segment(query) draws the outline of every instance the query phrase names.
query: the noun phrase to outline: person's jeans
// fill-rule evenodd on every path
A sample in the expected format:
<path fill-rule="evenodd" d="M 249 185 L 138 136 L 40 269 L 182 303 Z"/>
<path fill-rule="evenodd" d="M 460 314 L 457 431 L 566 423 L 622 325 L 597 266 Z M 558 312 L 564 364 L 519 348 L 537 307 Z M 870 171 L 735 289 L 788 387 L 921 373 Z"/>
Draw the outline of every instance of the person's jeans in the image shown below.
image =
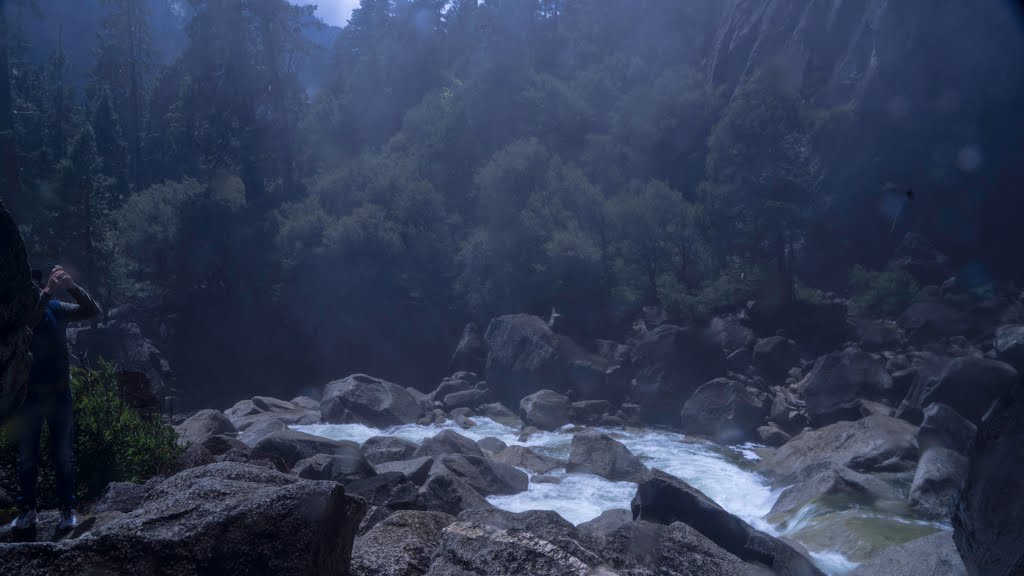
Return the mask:
<path fill-rule="evenodd" d="M 73 403 L 70 391 L 66 389 L 54 398 L 42 399 L 37 395 L 30 392 L 19 412 L 19 476 L 21 492 L 17 500 L 18 508 L 24 510 L 37 508 L 37 492 L 40 440 L 44 421 L 48 424 L 51 453 L 55 468 L 57 496 L 61 509 L 72 509 L 75 503 L 74 494 L 75 490 L 73 444 Z"/>

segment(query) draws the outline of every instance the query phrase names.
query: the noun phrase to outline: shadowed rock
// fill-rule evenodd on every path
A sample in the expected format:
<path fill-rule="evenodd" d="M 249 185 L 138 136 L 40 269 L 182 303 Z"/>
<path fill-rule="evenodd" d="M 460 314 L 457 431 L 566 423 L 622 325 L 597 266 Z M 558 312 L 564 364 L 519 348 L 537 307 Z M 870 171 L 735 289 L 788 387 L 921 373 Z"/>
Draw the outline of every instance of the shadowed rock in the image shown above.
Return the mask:
<path fill-rule="evenodd" d="M 1018 496 L 1024 492 L 1024 473 L 1021 469 L 1024 455 L 1024 402 L 1019 396 L 1015 398 L 1000 399 L 980 425 L 974 447 L 969 460 L 967 476 L 959 501 L 953 510 L 954 539 L 970 574 L 1015 574 L 1024 569 L 1024 499 Z"/>
<path fill-rule="evenodd" d="M 624 481 L 639 482 L 647 475 L 648 469 L 626 446 L 606 434 L 590 431 L 574 435 L 572 440 L 569 459 L 565 471 L 591 474 L 613 481 Z"/>
<path fill-rule="evenodd" d="M 230 434 L 238 433 L 236 428 L 227 416 L 216 410 L 206 409 L 198 412 L 174 428 L 181 443 L 186 444 L 192 443 L 200 444 L 208 438 L 215 435 Z"/>
<path fill-rule="evenodd" d="M 909 503 L 915 508 L 932 515 L 944 518 L 948 517 L 963 485 L 967 469 L 967 459 L 961 454 L 952 450 L 939 447 L 931 447 L 923 453 L 917 467 L 910 492 Z"/>
<path fill-rule="evenodd" d="M 356 539 L 353 549 L 351 570 L 353 576 L 420 576 L 429 570 L 432 557 L 440 542 L 442 530 L 457 520 L 454 516 L 438 512 L 409 510 L 394 513 L 375 525 L 370 531 Z"/>
<path fill-rule="evenodd" d="M 881 554 L 857 567 L 849 576 L 968 576 L 963 563 L 958 553 L 949 532 L 941 532 L 886 549 Z"/>
<path fill-rule="evenodd" d="M 975 424 L 979 423 L 994 401 L 1011 391 L 1019 383 L 1019 375 L 1013 367 L 1005 363 L 983 358 L 966 357 L 953 360 L 934 383 L 927 386 L 922 398 L 922 405 L 927 406 L 934 402 L 946 404 L 958 413 Z"/>
<path fill-rule="evenodd" d="M 412 454 L 417 450 L 417 445 L 401 438 L 388 436 L 376 436 L 368 439 L 361 445 L 361 450 L 365 457 L 371 464 L 375 464 L 398 460 L 404 460 L 412 457 Z"/>
<path fill-rule="evenodd" d="M 444 430 L 436 435 L 423 441 L 412 456 L 416 458 L 427 456 L 438 457 L 449 454 L 458 454 L 483 457 L 484 453 L 474 441 L 451 430 Z"/>
<path fill-rule="evenodd" d="M 379 428 L 415 423 L 423 411 L 416 400 L 405 388 L 384 380 L 361 374 L 357 374 L 325 385 L 321 407 L 321 414 L 324 422 L 333 423 L 357 423 Z"/>
<path fill-rule="evenodd" d="M 810 561 L 789 545 L 753 528 L 743 520 L 727 512 L 705 495 L 682 480 L 658 470 L 653 470 L 648 478 L 639 484 L 637 493 L 633 500 L 631 507 L 635 519 L 666 525 L 682 522 L 695 530 L 719 547 L 743 561 L 770 567 L 776 574 L 798 576 L 818 576 L 822 574 Z"/>
<path fill-rule="evenodd" d="M 509 465 L 480 456 L 447 455 L 439 458 L 438 463 L 446 468 L 483 496 L 516 494 L 527 490 L 529 482 L 528 477 L 525 473 Z"/>
<path fill-rule="evenodd" d="M 757 439 L 756 431 L 763 421 L 768 412 L 767 397 L 759 391 L 748 389 L 744 384 L 724 378 L 718 378 L 707 383 L 698 388 L 684 406 L 680 413 L 684 433 L 697 435 L 725 444 L 734 444 Z"/>
<path fill-rule="evenodd" d="M 337 483 L 311 481 L 243 464 L 219 463 L 183 471 L 155 488 L 140 507 L 88 532 L 79 538 L 54 544 L 0 545 L 0 561 L 5 573 L 68 575 L 91 574 L 142 574 L 158 576 L 176 576 L 182 574 L 270 574 L 304 576 L 311 574 L 344 574 L 348 571 L 354 535 L 366 508 L 360 500 L 346 496 L 343 487 Z"/>
<path fill-rule="evenodd" d="M 538 474 L 544 474 L 556 469 L 566 467 L 566 462 L 550 456 L 538 452 L 528 447 L 517 445 L 513 445 L 508 447 L 493 457 L 495 461 L 504 463 L 519 468 L 524 468 Z"/>
<path fill-rule="evenodd" d="M 884 416 L 872 416 L 853 422 L 839 422 L 817 430 L 804 431 L 760 463 L 759 468 L 761 472 L 784 483 L 790 483 L 810 478 L 824 469 L 835 466 L 844 466 L 861 473 L 882 472 L 908 472 L 914 470 L 918 455 L 915 427 L 904 421 Z"/>
<path fill-rule="evenodd" d="M 825 355 L 817 359 L 812 369 L 800 383 L 799 387 L 804 399 L 806 412 L 811 421 L 818 427 L 834 423 L 841 420 L 852 411 L 859 411 L 859 401 L 863 400 L 898 402 L 906 395 L 907 390 L 896 390 L 892 377 L 886 372 L 884 364 L 869 354 L 853 348 Z"/>
<path fill-rule="evenodd" d="M 366 465 L 358 445 L 348 441 L 337 441 L 326 438 L 292 430 L 284 430 L 270 435 L 256 444 L 252 451 L 252 458 L 264 458 L 274 461 L 280 461 L 287 468 L 293 467 L 301 460 L 320 454 L 341 456 Z"/>
<path fill-rule="evenodd" d="M 972 423 L 964 418 L 951 408 L 943 404 L 933 403 L 927 407 L 924 413 L 924 419 L 918 431 L 918 445 L 922 453 L 930 448 L 935 447 L 950 449 L 963 454 L 967 454 L 973 445 L 977 432 L 977 427 Z"/>

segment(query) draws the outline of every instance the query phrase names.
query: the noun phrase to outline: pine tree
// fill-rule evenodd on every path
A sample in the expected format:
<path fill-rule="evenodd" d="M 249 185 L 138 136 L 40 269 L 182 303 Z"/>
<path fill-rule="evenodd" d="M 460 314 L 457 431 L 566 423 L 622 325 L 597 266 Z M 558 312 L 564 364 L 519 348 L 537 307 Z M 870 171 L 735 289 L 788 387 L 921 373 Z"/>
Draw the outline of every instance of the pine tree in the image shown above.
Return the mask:
<path fill-rule="evenodd" d="M 104 0 L 109 10 L 99 33 L 93 72 L 93 83 L 98 86 L 105 85 L 109 91 L 116 113 L 121 119 L 129 146 L 129 179 L 134 186 L 139 183 L 142 154 L 144 118 L 143 114 L 153 57 L 153 52 L 145 3 L 140 0 Z"/>

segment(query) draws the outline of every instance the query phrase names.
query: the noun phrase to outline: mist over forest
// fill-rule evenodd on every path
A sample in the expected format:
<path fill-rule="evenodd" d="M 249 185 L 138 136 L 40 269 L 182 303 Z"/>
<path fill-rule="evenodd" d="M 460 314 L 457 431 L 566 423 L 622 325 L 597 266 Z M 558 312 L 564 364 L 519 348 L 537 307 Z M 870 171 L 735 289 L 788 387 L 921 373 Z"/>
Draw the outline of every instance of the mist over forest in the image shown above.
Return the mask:
<path fill-rule="evenodd" d="M 431 387 L 444 373 L 464 325 L 507 313 L 559 314 L 576 339 L 611 338 L 628 331 L 645 307 L 656 307 L 676 323 L 693 323 L 754 300 L 772 303 L 849 296 L 869 279 L 906 287 L 907 277 L 879 276 L 907 233 L 919 234 L 947 256 L 964 294 L 1022 280 L 1019 224 L 1024 176 L 1024 35 L 1014 2 L 855 1 L 629 0 L 362 0 L 343 29 L 322 23 L 313 8 L 275 0 L 87 0 L 73 2 L 6 1 L 5 5 L 9 103 L 21 185 L 4 184 L 5 200 L 22 227 L 34 267 L 64 263 L 94 290 L 106 310 L 135 310 L 172 363 L 186 404 L 229 398 L 237 391 L 283 394 L 351 372 L 367 372 L 418 387 Z"/>
<path fill-rule="evenodd" d="M 1024 572 L 1024 1 L 989 0 L 332 0 L 319 7 L 292 0 L 0 0 L 0 573 L 21 575 L 546 576 L 582 575 L 1007 576 Z"/>

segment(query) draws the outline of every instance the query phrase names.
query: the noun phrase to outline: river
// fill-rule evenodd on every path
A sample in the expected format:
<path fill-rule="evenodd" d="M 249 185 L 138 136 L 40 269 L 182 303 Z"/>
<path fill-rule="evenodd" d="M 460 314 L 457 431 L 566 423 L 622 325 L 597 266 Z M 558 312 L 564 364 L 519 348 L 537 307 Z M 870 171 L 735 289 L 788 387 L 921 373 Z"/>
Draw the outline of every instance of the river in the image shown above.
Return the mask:
<path fill-rule="evenodd" d="M 884 503 L 867 506 L 855 502 L 836 500 L 811 504 L 786 517 L 769 517 L 769 513 L 783 488 L 773 489 L 754 469 L 763 447 L 752 445 L 725 447 L 670 431 L 650 429 L 602 430 L 619 440 L 650 467 L 660 469 L 684 480 L 702 491 L 724 508 L 759 529 L 776 536 L 789 538 L 803 544 L 822 570 L 833 576 L 841 576 L 887 547 L 943 530 L 949 530 L 948 526 L 920 517 L 901 503 Z M 492 496 L 487 500 L 497 507 L 516 512 L 531 510 L 553 510 L 574 524 L 585 522 L 612 508 L 629 508 L 637 486 L 629 482 L 613 482 L 587 474 L 568 474 L 562 469 L 549 474 L 562 478 L 561 484 L 531 483 L 527 492 L 509 496 Z M 568 458 L 572 435 L 568 428 L 552 432 L 539 432 L 521 440 L 517 430 L 485 418 L 474 417 L 475 427 L 463 429 L 450 421 L 442 426 L 407 425 L 381 430 L 355 424 L 338 425 L 322 424 L 293 427 L 297 430 L 333 439 L 361 443 L 373 436 L 394 436 L 418 443 L 447 427 L 473 440 L 494 436 L 509 445 L 524 445 L 562 459 Z"/>

